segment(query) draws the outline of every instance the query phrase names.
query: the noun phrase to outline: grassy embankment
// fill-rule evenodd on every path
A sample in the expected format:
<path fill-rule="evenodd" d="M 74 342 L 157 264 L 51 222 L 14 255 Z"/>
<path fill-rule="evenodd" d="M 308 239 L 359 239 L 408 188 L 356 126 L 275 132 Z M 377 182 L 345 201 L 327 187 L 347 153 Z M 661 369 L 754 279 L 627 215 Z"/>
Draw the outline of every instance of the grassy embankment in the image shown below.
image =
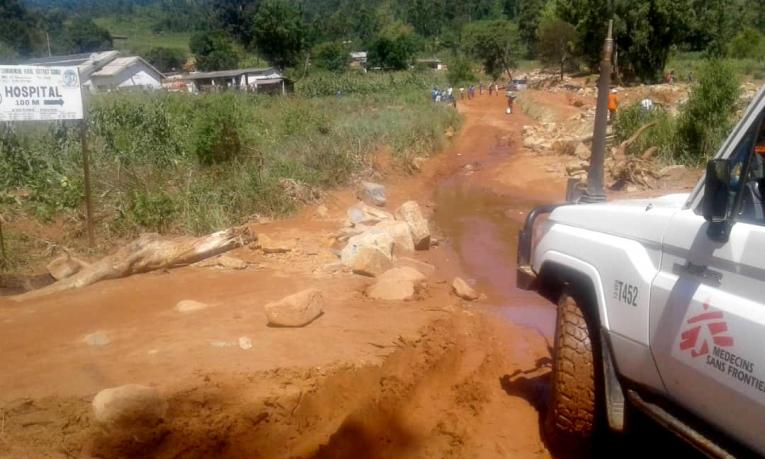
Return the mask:
<path fill-rule="evenodd" d="M 357 176 L 369 170 L 371 154 L 387 146 L 400 166 L 406 169 L 416 155 L 426 156 L 444 147 L 446 131 L 459 125 L 459 116 L 451 107 L 431 104 L 429 97 L 432 74 L 396 74 L 316 76 L 298 83 L 295 97 L 273 97 L 231 93 L 197 96 L 161 93 L 121 93 L 95 97 L 91 102 L 89 135 L 92 148 L 92 173 L 100 250 L 108 250 L 109 241 L 125 239 L 145 231 L 179 234 L 199 234 L 242 223 L 254 214 L 281 215 L 288 213 L 322 190 L 348 184 Z M 11 270 L 34 264 L 34 257 L 52 242 L 82 250 L 84 246 L 83 183 L 77 126 L 59 124 L 0 126 L 0 213 L 3 217 Z M 49 236 L 51 227 L 58 228 L 59 236 Z M 341 89 L 343 97 L 333 96 Z"/>

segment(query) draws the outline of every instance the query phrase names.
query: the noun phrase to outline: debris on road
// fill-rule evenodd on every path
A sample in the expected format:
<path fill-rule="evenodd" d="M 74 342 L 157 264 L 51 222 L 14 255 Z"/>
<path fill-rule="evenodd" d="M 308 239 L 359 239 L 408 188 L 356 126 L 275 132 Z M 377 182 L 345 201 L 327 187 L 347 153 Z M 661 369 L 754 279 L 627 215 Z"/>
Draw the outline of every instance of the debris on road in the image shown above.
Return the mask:
<path fill-rule="evenodd" d="M 47 269 L 53 278 L 58 281 L 70 277 L 89 265 L 89 264 L 73 256 L 66 250 L 63 254 L 52 261 L 47 265 Z"/>
<path fill-rule="evenodd" d="M 206 309 L 210 306 L 204 303 L 192 300 L 180 300 L 176 305 L 174 309 L 178 312 L 183 313 L 187 313 L 194 312 Z"/>
<path fill-rule="evenodd" d="M 259 247 L 264 254 L 277 254 L 289 252 L 294 249 L 294 241 L 283 241 L 275 240 L 265 234 L 259 234 L 255 247 Z"/>
<path fill-rule="evenodd" d="M 302 327 L 311 323 L 323 313 L 324 301 L 321 291 L 315 288 L 311 288 L 288 296 L 278 301 L 266 304 L 264 308 L 269 325 L 284 327 Z"/>
<path fill-rule="evenodd" d="M 455 277 L 452 283 L 452 289 L 455 294 L 459 297 L 465 300 L 472 301 L 479 299 L 480 296 L 466 281 L 459 277 Z"/>
<path fill-rule="evenodd" d="M 359 193 L 359 198 L 362 199 L 366 198 L 373 204 L 381 207 L 385 206 L 387 201 L 386 196 L 386 191 L 383 185 L 371 182 L 361 182 L 361 189 Z"/>
<path fill-rule="evenodd" d="M 244 245 L 255 239 L 256 235 L 246 225 L 221 231 L 206 236 L 198 237 L 187 236 L 172 238 L 166 238 L 156 234 L 144 234 L 138 239 L 121 248 L 117 252 L 83 268 L 75 274 L 40 289 L 21 294 L 11 298 L 18 301 L 39 297 L 71 289 L 81 288 L 103 280 L 120 278 L 161 269 L 168 269 L 188 265 Z"/>
<path fill-rule="evenodd" d="M 414 245 L 417 250 L 427 250 L 430 246 L 430 239 L 431 235 L 427 219 L 425 219 L 417 202 L 413 201 L 407 201 L 398 208 L 395 214 L 396 218 L 400 221 L 406 222 L 411 232 Z"/>
<path fill-rule="evenodd" d="M 99 347 L 108 345 L 111 341 L 106 333 L 102 331 L 97 331 L 87 335 L 83 338 L 83 342 L 84 342 L 90 346 Z"/>
<path fill-rule="evenodd" d="M 141 425 L 151 426 L 159 422 L 165 417 L 167 410 L 167 403 L 160 395 L 156 389 L 146 386 L 135 384 L 130 384 L 102 390 L 94 398 L 92 402 L 93 413 L 96 421 L 105 426 L 120 428 Z"/>
<path fill-rule="evenodd" d="M 367 296 L 374 299 L 378 299 L 388 301 L 403 301 L 413 299 L 425 286 L 426 276 L 415 269 L 410 267 L 392 268 L 381 275 L 380 275 L 376 283 L 367 289 Z"/>

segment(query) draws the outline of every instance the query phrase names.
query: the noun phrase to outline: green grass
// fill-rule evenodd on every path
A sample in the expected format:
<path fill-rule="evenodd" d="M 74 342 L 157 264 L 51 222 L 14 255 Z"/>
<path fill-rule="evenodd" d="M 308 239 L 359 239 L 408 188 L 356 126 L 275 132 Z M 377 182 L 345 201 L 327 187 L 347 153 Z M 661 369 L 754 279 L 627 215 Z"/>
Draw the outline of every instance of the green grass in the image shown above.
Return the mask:
<path fill-rule="evenodd" d="M 93 188 L 100 237 L 129 238 L 146 231 L 176 234 L 200 234 L 243 223 L 254 214 L 280 216 L 291 212 L 322 190 L 348 185 L 370 167 L 371 155 L 387 145 L 401 169 L 409 169 L 415 156 L 427 156 L 445 146 L 447 130 L 457 128 L 461 117 L 449 106 L 432 104 L 427 85 L 416 76 L 387 74 L 398 89 L 337 97 L 268 97 L 230 92 L 197 96 L 166 93 L 115 93 L 93 97 L 89 118 Z M 83 209 L 81 160 L 76 126 L 60 125 L 26 125 L 0 128 L 0 213 L 11 221 L 66 222 L 66 232 L 82 241 Z M 22 255 L 25 246 L 10 224 L 5 229 Z M 293 193 L 295 183 L 308 193 Z M 370 81 L 379 82 L 379 77 L 370 77 Z"/>
<path fill-rule="evenodd" d="M 138 16 L 121 17 L 101 17 L 94 20 L 98 25 L 105 28 L 113 35 L 126 36 L 127 40 L 115 40 L 115 48 L 139 54 L 154 47 L 178 48 L 189 54 L 189 40 L 192 33 L 180 32 L 164 32 L 160 34 L 152 32 L 153 18 Z"/>
<path fill-rule="evenodd" d="M 704 56 L 700 53 L 684 52 L 686 53 L 677 53 L 671 57 L 665 68 L 665 72 L 674 71 L 677 79 L 681 81 L 687 81 L 689 74 L 697 79 L 700 73 L 701 68 L 705 61 Z M 748 58 L 740 59 L 727 58 L 723 60 L 732 66 L 735 72 L 743 77 L 747 77 L 756 80 L 765 80 L 765 61 L 761 59 Z"/>

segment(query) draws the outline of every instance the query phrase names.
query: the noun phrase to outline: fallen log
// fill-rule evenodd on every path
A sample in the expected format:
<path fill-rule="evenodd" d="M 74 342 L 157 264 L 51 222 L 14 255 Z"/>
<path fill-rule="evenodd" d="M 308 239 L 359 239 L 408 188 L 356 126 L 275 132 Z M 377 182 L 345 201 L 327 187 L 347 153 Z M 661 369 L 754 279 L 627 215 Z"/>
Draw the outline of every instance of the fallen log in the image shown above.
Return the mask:
<path fill-rule="evenodd" d="M 185 266 L 247 244 L 258 238 L 247 226 L 231 228 L 201 237 L 190 237 L 164 238 L 157 234 L 144 234 L 136 240 L 121 248 L 117 252 L 81 269 L 76 273 L 43 288 L 11 297 L 12 300 L 21 301 L 44 296 L 62 291 L 84 287 L 103 280 L 114 279 L 151 271 Z"/>

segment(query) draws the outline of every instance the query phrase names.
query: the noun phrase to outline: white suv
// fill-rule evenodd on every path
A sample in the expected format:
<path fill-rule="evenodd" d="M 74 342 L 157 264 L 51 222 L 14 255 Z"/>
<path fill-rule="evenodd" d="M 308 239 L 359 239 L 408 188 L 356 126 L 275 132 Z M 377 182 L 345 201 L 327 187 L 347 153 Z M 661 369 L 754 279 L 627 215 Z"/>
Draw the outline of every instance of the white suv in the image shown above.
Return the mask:
<path fill-rule="evenodd" d="M 602 420 L 617 432 L 625 428 L 625 413 L 634 408 L 646 413 L 708 454 L 719 457 L 765 455 L 765 169 L 765 97 L 762 89 L 708 167 L 706 176 L 690 194 L 598 204 L 547 206 L 532 211 L 520 236 L 518 260 L 518 286 L 536 290 L 558 303 L 552 394 L 546 425 L 557 440 L 584 448 Z M 549 213 L 545 221 L 536 218 Z"/>

